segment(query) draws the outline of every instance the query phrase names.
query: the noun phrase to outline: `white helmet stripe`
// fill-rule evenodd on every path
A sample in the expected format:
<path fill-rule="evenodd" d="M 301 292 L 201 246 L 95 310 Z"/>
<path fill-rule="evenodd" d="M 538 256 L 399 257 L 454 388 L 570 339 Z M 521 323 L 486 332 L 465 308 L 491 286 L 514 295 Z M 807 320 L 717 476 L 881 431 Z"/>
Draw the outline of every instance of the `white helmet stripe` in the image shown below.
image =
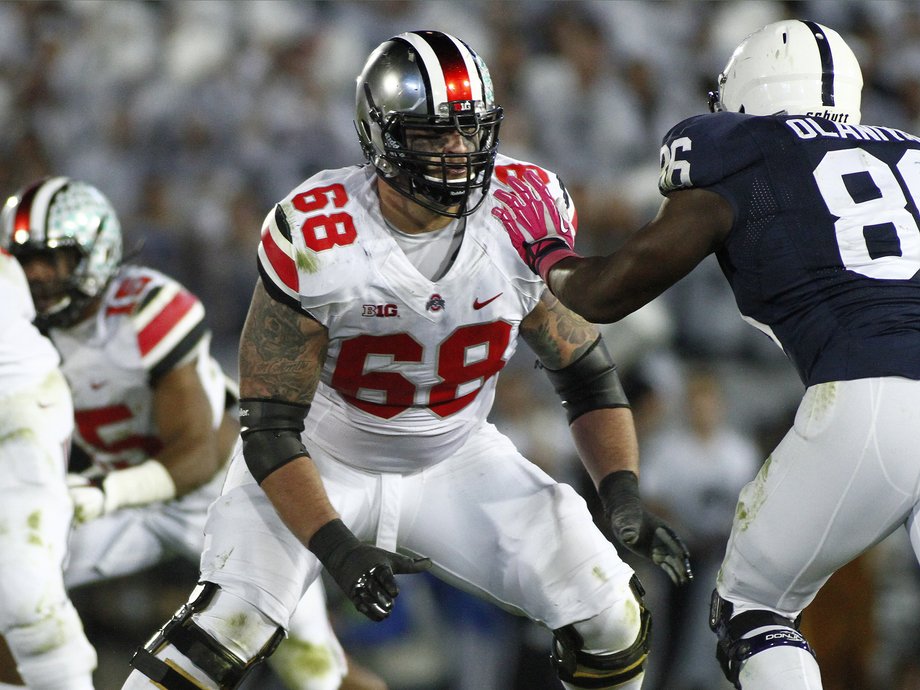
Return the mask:
<path fill-rule="evenodd" d="M 26 197 L 32 192 L 32 200 L 22 199 L 27 202 L 20 208 L 14 221 L 14 234 L 13 241 L 18 244 L 26 242 L 35 242 L 45 244 L 47 237 L 47 231 L 46 222 L 52 200 L 59 190 L 70 182 L 69 178 L 63 177 L 55 177 L 40 183 L 22 196 Z M 27 232 L 27 237 L 18 237 L 19 230 Z"/>

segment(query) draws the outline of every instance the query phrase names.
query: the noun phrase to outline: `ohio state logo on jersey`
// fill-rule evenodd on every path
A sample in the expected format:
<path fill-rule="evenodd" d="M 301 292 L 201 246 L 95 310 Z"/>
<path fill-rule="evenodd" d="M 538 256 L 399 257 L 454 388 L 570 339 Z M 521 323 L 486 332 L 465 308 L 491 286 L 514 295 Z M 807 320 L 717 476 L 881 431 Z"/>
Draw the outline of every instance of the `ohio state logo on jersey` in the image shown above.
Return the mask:
<path fill-rule="evenodd" d="M 435 293 L 431 295 L 426 303 L 426 310 L 434 312 L 438 312 L 445 308 L 445 301 L 439 294 Z"/>

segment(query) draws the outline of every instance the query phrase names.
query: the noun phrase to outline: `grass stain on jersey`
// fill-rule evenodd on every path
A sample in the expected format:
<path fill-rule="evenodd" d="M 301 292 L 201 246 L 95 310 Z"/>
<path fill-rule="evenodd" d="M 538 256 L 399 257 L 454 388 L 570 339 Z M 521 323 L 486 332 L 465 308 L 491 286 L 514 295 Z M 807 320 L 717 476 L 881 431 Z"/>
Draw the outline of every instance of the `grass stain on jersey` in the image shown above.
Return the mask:
<path fill-rule="evenodd" d="M 41 546 L 44 544 L 40 532 L 42 517 L 41 511 L 32 511 L 27 517 L 26 524 L 29 532 L 27 538 L 29 544 L 37 546 Z"/>
<path fill-rule="evenodd" d="M 599 580 L 603 583 L 606 583 L 609 579 L 609 578 L 605 571 L 599 566 L 594 566 L 592 569 L 592 574 Z"/>
<path fill-rule="evenodd" d="M 772 454 L 766 460 L 754 480 L 743 488 L 739 497 L 736 509 L 735 518 L 738 529 L 742 531 L 746 530 L 755 518 L 766 497 L 766 481 L 772 462 Z"/>
<path fill-rule="evenodd" d="M 325 676 L 333 670 L 334 662 L 331 650 L 325 645 L 318 645 L 292 637 L 285 640 L 269 659 L 270 666 L 279 676 L 286 687 L 302 687 L 305 679 Z"/>
<path fill-rule="evenodd" d="M 62 646 L 67 640 L 72 633 L 66 621 L 53 613 L 45 610 L 40 606 L 35 611 L 41 615 L 40 620 L 32 624 L 31 628 L 45 631 L 44 644 L 39 645 L 31 652 L 36 655 L 50 652 Z"/>
<path fill-rule="evenodd" d="M 232 553 L 234 549 L 232 547 L 230 550 L 222 554 L 218 555 L 215 559 L 217 561 L 216 568 L 217 570 L 224 568 Z"/>
<path fill-rule="evenodd" d="M 0 435 L 0 443 L 4 444 L 25 439 L 27 442 L 34 443 L 38 441 L 33 430 L 27 427 L 21 427 L 23 428 L 14 429 L 7 433 Z"/>
<path fill-rule="evenodd" d="M 319 264 L 314 254 L 306 252 L 302 250 L 297 250 L 295 256 L 295 261 L 298 269 L 308 273 L 314 273 L 319 269 Z"/>
<path fill-rule="evenodd" d="M 640 624 L 641 614 L 640 607 L 634 596 L 626 600 L 623 625 L 629 627 Z"/>

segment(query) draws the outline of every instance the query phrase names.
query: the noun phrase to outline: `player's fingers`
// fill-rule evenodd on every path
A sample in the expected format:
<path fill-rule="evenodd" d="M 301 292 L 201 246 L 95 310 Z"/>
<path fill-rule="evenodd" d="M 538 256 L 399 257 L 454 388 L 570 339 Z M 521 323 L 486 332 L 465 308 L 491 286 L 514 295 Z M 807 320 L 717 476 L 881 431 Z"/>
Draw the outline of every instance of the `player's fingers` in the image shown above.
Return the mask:
<path fill-rule="evenodd" d="M 556 229 L 562 229 L 562 223 L 560 213 L 555 201 L 547 186 L 539 176 L 535 170 L 529 169 L 524 172 L 524 178 L 531 186 L 549 214 Z"/>
<path fill-rule="evenodd" d="M 499 201 L 504 204 L 510 205 L 513 199 L 514 198 L 512 194 L 504 190 L 496 190 L 494 193 L 494 197 Z"/>
<path fill-rule="evenodd" d="M 361 601 L 361 602 L 356 603 L 356 609 L 361 613 L 377 623 L 388 617 L 392 609 L 392 604 L 387 608 L 372 602 Z"/>
<path fill-rule="evenodd" d="M 409 558 L 404 556 L 398 555 L 398 559 L 394 560 L 393 565 L 393 572 L 399 574 L 414 574 L 429 570 L 433 564 L 430 559 L 426 557 Z"/>
<path fill-rule="evenodd" d="M 507 229 L 516 229 L 516 226 L 514 218 L 511 212 L 505 206 L 496 206 L 491 211 L 491 215 L 500 220 Z"/>
<path fill-rule="evenodd" d="M 512 187 L 516 192 L 528 202 L 534 202 L 539 201 L 539 197 L 536 194 L 533 188 L 521 179 L 515 176 L 509 176 L 507 180 L 508 185 Z"/>
<path fill-rule="evenodd" d="M 534 222 L 534 217 L 533 202 L 527 199 L 500 190 L 495 193 L 497 199 L 502 202 L 511 214 L 509 220 L 526 228 L 530 228 Z"/>
<path fill-rule="evenodd" d="M 656 528 L 655 533 L 656 538 L 664 545 L 669 552 L 677 556 L 686 558 L 689 554 L 688 549 L 678 535 L 671 529 L 664 524 Z"/>
<path fill-rule="evenodd" d="M 680 585 L 684 583 L 681 575 L 677 569 L 673 567 L 673 565 L 667 561 L 662 561 L 659 565 L 666 573 L 671 581 L 676 585 Z"/>

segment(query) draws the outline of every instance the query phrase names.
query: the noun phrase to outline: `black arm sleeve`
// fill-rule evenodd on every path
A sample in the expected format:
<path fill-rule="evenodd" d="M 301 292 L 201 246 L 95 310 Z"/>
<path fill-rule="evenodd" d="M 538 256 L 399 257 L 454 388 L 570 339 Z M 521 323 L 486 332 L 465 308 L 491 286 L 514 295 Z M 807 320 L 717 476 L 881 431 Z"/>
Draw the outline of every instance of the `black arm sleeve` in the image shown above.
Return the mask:
<path fill-rule="evenodd" d="M 259 485 L 271 473 L 296 458 L 308 455 L 300 437 L 310 406 L 274 400 L 244 398 L 240 400 L 239 408 L 244 458 L 248 468 Z"/>
<path fill-rule="evenodd" d="M 561 400 L 566 411 L 569 424 L 585 413 L 597 409 L 621 407 L 629 407 L 629 403 L 622 386 L 614 363 L 600 335 L 589 349 L 577 360 L 564 368 L 559 370 L 546 369 L 547 374 Z"/>

